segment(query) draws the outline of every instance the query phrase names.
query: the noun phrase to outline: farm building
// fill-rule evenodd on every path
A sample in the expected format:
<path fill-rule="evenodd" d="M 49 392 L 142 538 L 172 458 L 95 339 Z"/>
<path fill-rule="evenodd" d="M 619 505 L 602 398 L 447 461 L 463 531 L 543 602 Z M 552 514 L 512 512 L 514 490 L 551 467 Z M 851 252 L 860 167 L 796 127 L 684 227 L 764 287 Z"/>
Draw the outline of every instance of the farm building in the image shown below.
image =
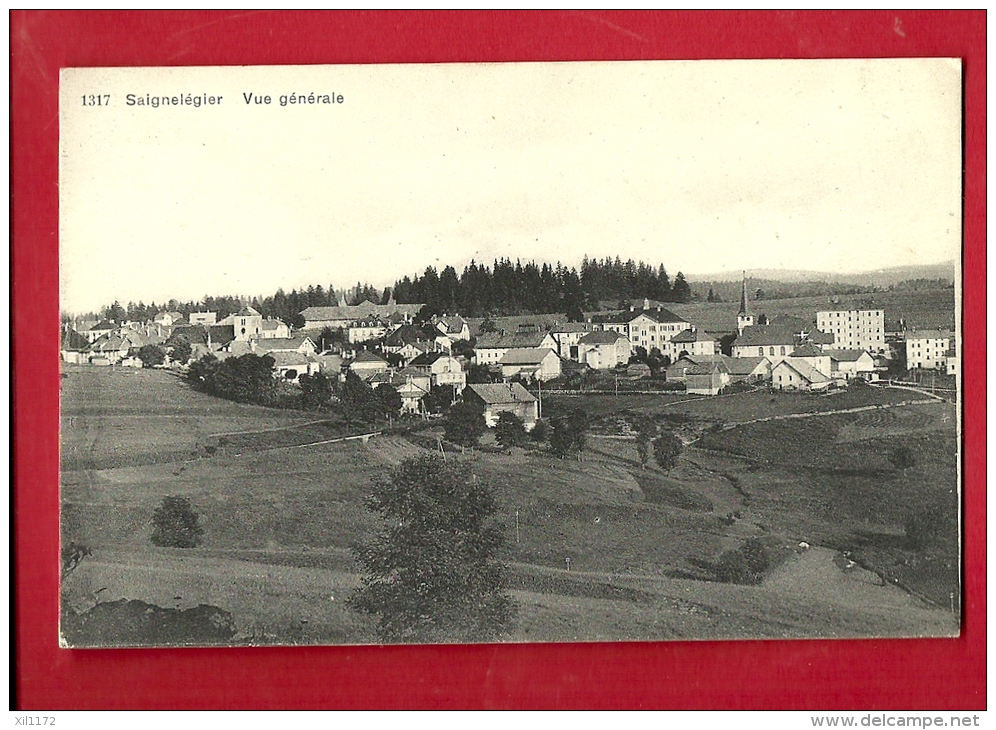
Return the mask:
<path fill-rule="evenodd" d="M 764 381 L 770 379 L 771 369 L 771 362 L 765 357 L 725 357 L 725 362 L 730 374 L 731 382 L 752 381 Z"/>
<path fill-rule="evenodd" d="M 686 392 L 690 394 L 709 395 L 717 395 L 724 387 L 730 383 L 730 374 L 724 362 L 717 361 L 699 364 L 693 363 L 684 370 L 684 378 L 686 385 Z"/>
<path fill-rule="evenodd" d="M 527 430 L 531 430 L 538 419 L 538 400 L 519 383 L 502 383 L 500 384 L 472 384 L 467 386 L 463 396 L 465 401 L 481 408 L 487 425 L 492 428 L 497 425 L 498 419 L 502 412 L 509 412 L 519 417 L 523 422 Z"/>

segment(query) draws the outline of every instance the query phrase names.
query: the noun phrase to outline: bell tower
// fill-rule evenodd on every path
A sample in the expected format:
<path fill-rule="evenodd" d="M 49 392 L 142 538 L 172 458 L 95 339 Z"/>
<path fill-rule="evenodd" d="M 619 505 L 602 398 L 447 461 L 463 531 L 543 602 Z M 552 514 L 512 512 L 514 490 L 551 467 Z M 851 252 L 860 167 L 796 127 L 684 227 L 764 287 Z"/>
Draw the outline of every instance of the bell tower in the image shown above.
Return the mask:
<path fill-rule="evenodd" d="M 753 314 L 748 313 L 747 302 L 746 275 L 745 270 L 743 273 L 741 299 L 739 312 L 737 318 L 737 325 L 738 335 L 742 335 L 744 328 L 755 325 L 755 318 Z"/>

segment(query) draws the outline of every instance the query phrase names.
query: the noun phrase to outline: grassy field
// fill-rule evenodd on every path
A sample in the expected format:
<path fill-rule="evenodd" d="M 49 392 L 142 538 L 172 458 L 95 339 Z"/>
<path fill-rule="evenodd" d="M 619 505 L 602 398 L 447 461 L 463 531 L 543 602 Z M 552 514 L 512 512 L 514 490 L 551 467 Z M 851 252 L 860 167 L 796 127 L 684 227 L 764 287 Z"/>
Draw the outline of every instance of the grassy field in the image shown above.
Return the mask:
<path fill-rule="evenodd" d="M 891 329 L 900 318 L 906 319 L 907 327 L 920 329 L 943 328 L 953 328 L 955 312 L 955 294 L 953 288 L 912 292 L 898 291 L 839 296 L 839 303 L 831 303 L 824 297 L 810 297 L 772 300 L 750 301 L 749 306 L 754 315 L 765 314 L 770 318 L 777 315 L 788 315 L 812 321 L 815 326 L 816 311 L 856 309 L 883 309 L 887 329 Z M 669 304 L 668 309 L 710 332 L 725 332 L 734 329 L 740 301 L 717 303 Z"/>
<path fill-rule="evenodd" d="M 839 550 L 848 550 L 874 571 L 906 554 L 901 544 L 902 509 L 895 490 L 907 490 L 910 503 L 951 479 L 947 412 L 905 405 L 896 418 L 876 419 L 867 413 L 813 418 L 824 430 L 800 429 L 797 442 L 753 426 L 725 430 L 709 450 L 688 449 L 672 472 L 640 468 L 634 442 L 592 433 L 583 461 L 557 459 L 542 451 L 468 454 L 474 472 L 496 488 L 520 612 L 512 639 L 522 641 L 949 634 L 957 630 L 957 618 L 878 580 L 876 574 L 843 562 Z M 379 525 L 362 504 L 372 482 L 423 449 L 401 436 L 297 448 L 273 447 L 329 432 L 323 423 L 306 425 L 308 415 L 233 404 L 194 392 L 166 372 L 76 368 L 63 381 L 63 535 L 94 550 L 63 584 L 68 605 L 80 611 L 95 603 L 130 597 L 172 609 L 211 604 L 234 614 L 240 643 L 366 643 L 376 639 L 371 622 L 343 604 L 360 579 L 350 548 L 375 533 Z M 189 498 L 205 531 L 202 545 L 190 551 L 151 545 L 151 514 L 167 494 Z M 771 569 L 761 585 L 734 585 L 711 581 L 710 565 L 751 537 L 765 540 L 773 554 Z M 881 457 L 888 439 L 904 438 L 926 457 L 903 478 Z M 781 443 L 796 448 L 826 437 L 832 441 L 808 462 L 776 456 Z M 905 586 L 930 569 L 943 577 L 950 573 L 936 562 L 922 562 L 895 573 Z M 611 421 L 623 400 L 632 411 L 645 408 L 645 396 L 621 396 L 603 409 Z M 850 473 L 830 456 L 840 447 L 871 475 Z M 670 398 L 662 408 L 706 408 L 697 401 Z M 748 462 L 740 452 L 753 448 L 775 456 Z M 740 407 L 755 413 L 763 405 L 744 398 Z M 694 418 L 713 418 L 712 412 L 693 411 Z"/>

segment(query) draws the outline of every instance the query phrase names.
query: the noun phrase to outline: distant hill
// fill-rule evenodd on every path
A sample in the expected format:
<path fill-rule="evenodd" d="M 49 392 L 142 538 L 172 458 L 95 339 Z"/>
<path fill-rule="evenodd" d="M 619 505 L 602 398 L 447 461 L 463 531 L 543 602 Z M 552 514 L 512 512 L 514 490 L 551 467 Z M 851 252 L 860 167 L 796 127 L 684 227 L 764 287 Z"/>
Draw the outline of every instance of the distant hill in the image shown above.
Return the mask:
<path fill-rule="evenodd" d="M 748 279 L 788 283 L 803 282 L 819 282 L 852 284 L 857 286 L 886 287 L 911 279 L 943 279 L 950 283 L 954 282 L 956 262 L 950 261 L 936 264 L 892 267 L 865 272 L 847 273 L 798 270 L 763 269 L 751 269 L 747 271 Z M 739 282 L 744 272 L 740 270 L 709 274 L 685 275 L 688 281 L 694 283 L 727 282 Z"/>

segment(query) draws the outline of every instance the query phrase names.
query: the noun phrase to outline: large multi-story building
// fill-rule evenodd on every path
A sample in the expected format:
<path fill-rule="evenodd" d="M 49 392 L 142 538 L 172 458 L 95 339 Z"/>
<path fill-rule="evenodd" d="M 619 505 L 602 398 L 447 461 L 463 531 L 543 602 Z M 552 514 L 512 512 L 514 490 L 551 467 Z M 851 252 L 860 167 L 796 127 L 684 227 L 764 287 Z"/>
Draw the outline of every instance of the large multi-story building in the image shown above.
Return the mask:
<path fill-rule="evenodd" d="M 659 349 L 662 354 L 675 358 L 675 346 L 670 342 L 673 338 L 691 327 L 687 320 L 662 307 L 625 311 L 618 313 L 593 317 L 592 322 L 594 326 L 606 331 L 614 331 L 626 337 L 634 348 L 643 347 L 649 352 L 655 348 Z"/>
<path fill-rule="evenodd" d="M 885 352 L 884 310 L 847 310 L 845 311 L 817 311 L 817 327 L 821 332 L 834 335 L 834 347 L 838 349 L 862 349 L 877 353 Z"/>
<path fill-rule="evenodd" d="M 908 369 L 947 369 L 947 363 L 949 352 L 953 345 L 953 336 L 948 332 L 936 330 L 910 331 L 906 336 L 906 360 Z"/>

